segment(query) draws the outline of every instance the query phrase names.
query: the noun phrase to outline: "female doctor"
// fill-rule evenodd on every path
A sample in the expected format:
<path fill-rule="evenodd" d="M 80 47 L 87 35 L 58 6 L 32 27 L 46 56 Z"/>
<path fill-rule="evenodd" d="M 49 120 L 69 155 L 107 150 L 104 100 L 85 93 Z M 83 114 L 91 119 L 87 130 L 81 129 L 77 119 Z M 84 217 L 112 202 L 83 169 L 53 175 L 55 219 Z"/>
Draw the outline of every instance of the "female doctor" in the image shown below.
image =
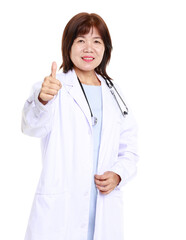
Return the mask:
<path fill-rule="evenodd" d="M 64 30 L 62 40 L 62 54 L 63 62 L 61 66 L 64 72 L 56 74 L 57 66 L 55 62 L 52 63 L 50 76 L 45 77 L 44 81 L 34 84 L 33 92 L 24 105 L 22 120 L 22 132 L 28 135 L 41 138 L 41 146 L 43 167 L 35 195 L 24 240 L 123 240 L 123 211 L 122 188 L 126 183 L 136 173 L 136 164 L 138 157 L 136 147 L 137 130 L 135 120 L 125 104 L 120 90 L 107 74 L 106 68 L 111 56 L 112 44 L 108 29 L 102 18 L 96 14 L 81 13 L 76 15 L 69 21 Z"/>

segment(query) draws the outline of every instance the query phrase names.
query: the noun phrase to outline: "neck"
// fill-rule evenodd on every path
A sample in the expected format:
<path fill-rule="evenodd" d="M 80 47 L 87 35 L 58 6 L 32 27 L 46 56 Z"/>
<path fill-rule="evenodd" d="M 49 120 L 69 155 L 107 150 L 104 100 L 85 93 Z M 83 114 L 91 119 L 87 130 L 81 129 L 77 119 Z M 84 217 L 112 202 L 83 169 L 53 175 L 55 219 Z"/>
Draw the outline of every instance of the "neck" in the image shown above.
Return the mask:
<path fill-rule="evenodd" d="M 75 71 L 77 76 L 82 84 L 91 85 L 101 85 L 101 83 L 99 79 L 97 77 L 95 73 L 95 71 L 82 71 L 76 68 L 74 68 Z"/>

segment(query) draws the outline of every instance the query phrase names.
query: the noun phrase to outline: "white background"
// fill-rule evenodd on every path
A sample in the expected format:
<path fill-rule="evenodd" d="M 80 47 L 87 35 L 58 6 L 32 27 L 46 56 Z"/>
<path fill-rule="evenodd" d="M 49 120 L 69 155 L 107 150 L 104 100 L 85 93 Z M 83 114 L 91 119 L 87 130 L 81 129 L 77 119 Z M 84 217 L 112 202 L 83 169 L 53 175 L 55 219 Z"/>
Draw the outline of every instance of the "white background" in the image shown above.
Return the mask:
<path fill-rule="evenodd" d="M 186 240 L 186 234 L 186 146 L 186 116 L 185 112 L 186 94 L 184 82 L 186 77 L 186 9 L 182 0 L 158 0 L 154 1 L 146 0 L 129 0 L 108 2 L 103 0 L 85 1 L 61 1 L 57 0 L 47 1 L 34 0 L 30 1 L 15 1 L 11 0 L 0 4 L 0 27 L 1 31 L 0 44 L 0 66 L 1 70 L 0 99 L 0 135 L 1 139 L 0 158 L 0 240 L 23 239 L 25 232 L 34 194 L 41 170 L 40 147 L 39 139 L 29 137 L 21 134 L 21 111 L 32 86 L 35 82 L 40 81 L 50 73 L 51 63 L 55 60 L 60 67 L 61 61 L 61 38 L 64 27 L 71 17 L 82 11 L 99 13 L 106 22 L 110 30 L 114 47 L 108 73 L 121 86 L 126 98 L 136 117 L 139 127 L 139 146 L 140 160 L 138 164 L 138 175 L 124 187 L 124 218 L 125 240 L 144 239 L 142 240 L 173 239 Z"/>

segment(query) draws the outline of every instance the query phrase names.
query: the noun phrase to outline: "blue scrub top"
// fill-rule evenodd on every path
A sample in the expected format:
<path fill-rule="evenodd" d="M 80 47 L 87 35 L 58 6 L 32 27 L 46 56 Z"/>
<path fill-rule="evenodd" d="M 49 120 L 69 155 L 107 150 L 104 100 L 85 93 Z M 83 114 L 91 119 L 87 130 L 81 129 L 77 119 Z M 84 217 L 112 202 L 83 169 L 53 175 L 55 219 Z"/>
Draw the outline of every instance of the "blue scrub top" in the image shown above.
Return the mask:
<path fill-rule="evenodd" d="M 98 120 L 96 125 L 92 126 L 93 130 L 93 141 L 94 149 L 93 147 L 94 152 L 93 159 L 93 170 L 92 175 L 91 194 L 90 198 L 89 219 L 89 223 L 87 240 L 93 240 L 95 223 L 96 204 L 97 198 L 97 190 L 94 179 L 94 174 L 98 173 L 97 172 L 97 167 L 99 152 L 101 136 L 102 120 L 102 91 L 101 86 L 90 85 L 82 84 L 89 103 L 93 114 L 97 119 Z"/>

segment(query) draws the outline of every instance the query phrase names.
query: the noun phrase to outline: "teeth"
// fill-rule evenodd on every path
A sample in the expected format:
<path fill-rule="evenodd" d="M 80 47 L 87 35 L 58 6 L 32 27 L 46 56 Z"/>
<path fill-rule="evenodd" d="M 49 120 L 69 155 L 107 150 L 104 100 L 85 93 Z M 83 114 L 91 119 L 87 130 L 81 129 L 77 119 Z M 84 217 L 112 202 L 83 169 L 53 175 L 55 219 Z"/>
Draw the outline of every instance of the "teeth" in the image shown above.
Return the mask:
<path fill-rule="evenodd" d="M 92 60 L 94 58 L 82 58 L 88 60 Z"/>

